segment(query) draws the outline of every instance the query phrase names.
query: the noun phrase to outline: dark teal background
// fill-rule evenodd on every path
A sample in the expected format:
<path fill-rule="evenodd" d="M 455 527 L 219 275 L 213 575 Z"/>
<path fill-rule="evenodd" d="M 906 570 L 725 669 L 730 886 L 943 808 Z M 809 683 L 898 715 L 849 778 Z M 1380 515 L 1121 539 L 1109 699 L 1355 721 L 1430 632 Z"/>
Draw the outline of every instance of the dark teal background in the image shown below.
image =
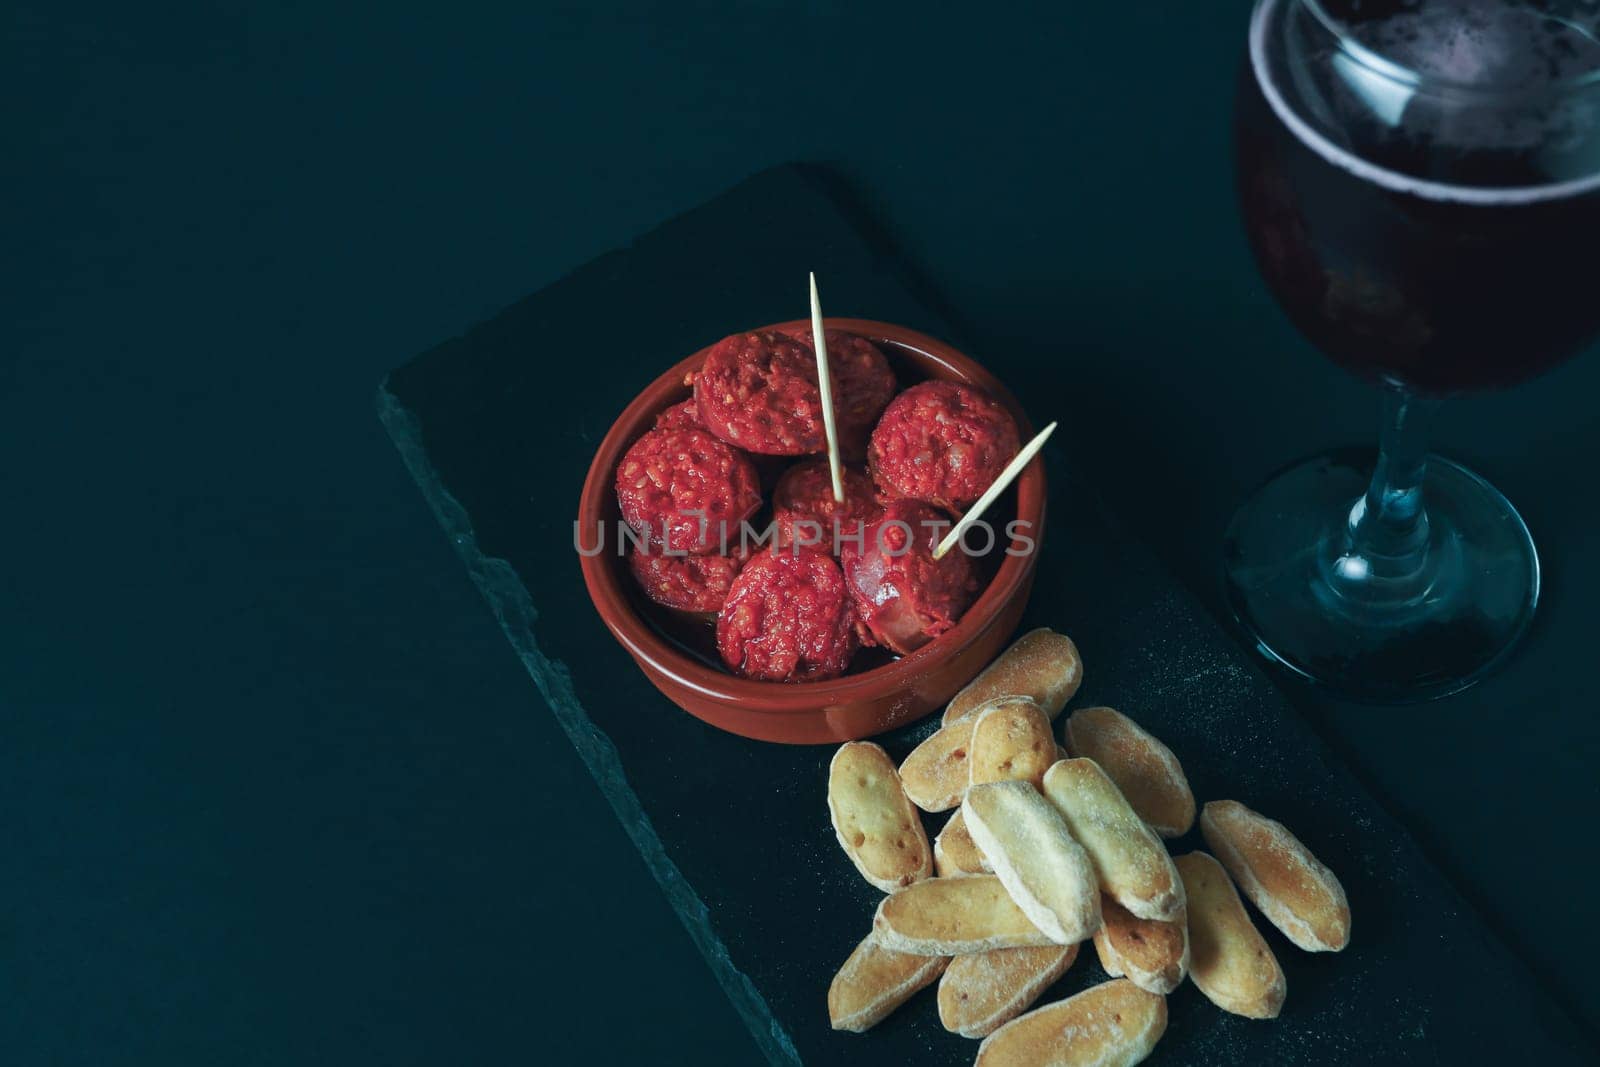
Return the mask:
<path fill-rule="evenodd" d="M 1245 4 L 932 10 L 922 7 L 421 8 L 270 4 L 163 10 L 32 5 L 0 13 L 4 208 L 0 246 L 0 910 L 0 1058 L 9 1063 L 568 1062 L 581 1054 L 671 1062 L 752 1062 L 755 1051 L 457 563 L 370 410 L 373 386 L 395 364 L 769 164 L 798 158 L 825 163 L 906 255 L 934 297 L 1035 411 L 1051 413 L 1110 504 L 1214 607 L 1218 534 L 1248 487 L 1298 453 L 1373 436 L 1372 398 L 1300 343 L 1262 291 L 1237 228 L 1228 159 L 1228 117 Z M 1300 693 L 1305 712 L 1593 1036 L 1600 1024 L 1590 848 L 1581 833 L 1600 799 L 1595 632 L 1599 360 L 1585 359 L 1512 393 L 1459 400 L 1443 416 L 1440 447 L 1485 473 L 1521 506 L 1545 556 L 1547 596 L 1532 635 L 1506 670 L 1473 691 L 1419 709 L 1348 709 Z M 837 293 L 830 314 L 872 313 Z"/>

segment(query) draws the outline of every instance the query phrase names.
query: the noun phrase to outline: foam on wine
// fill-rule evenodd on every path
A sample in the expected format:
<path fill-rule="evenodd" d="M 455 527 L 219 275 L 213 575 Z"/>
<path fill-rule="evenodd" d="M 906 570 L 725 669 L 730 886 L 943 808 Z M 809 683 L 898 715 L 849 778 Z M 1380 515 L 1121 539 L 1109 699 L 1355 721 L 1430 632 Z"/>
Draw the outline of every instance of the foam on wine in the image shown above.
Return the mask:
<path fill-rule="evenodd" d="M 1504 0 L 1442 0 L 1396 5 L 1377 15 L 1371 3 L 1329 3 L 1323 8 L 1345 32 L 1346 46 L 1324 66 L 1341 74 L 1340 93 L 1365 105 L 1374 130 L 1389 126 L 1395 144 L 1420 143 L 1469 159 L 1485 145 L 1503 154 L 1525 144 L 1530 157 L 1548 143 L 1557 142 L 1570 158 L 1564 164 L 1574 176 L 1504 184 L 1454 180 L 1408 173 L 1334 141 L 1294 105 L 1316 89 L 1303 80 L 1283 86 L 1267 60 L 1269 28 L 1282 29 L 1283 5 L 1293 0 L 1263 0 L 1252 17 L 1249 39 L 1250 63 L 1264 98 L 1286 127 L 1311 150 L 1356 177 L 1399 192 L 1437 201 L 1487 205 L 1516 205 L 1563 199 L 1600 188 L 1600 86 L 1565 92 L 1559 90 L 1586 76 L 1600 77 L 1600 46 L 1593 15 L 1553 18 L 1550 10 Z M 1513 108 L 1485 108 L 1482 101 L 1510 97 L 1527 102 Z"/>

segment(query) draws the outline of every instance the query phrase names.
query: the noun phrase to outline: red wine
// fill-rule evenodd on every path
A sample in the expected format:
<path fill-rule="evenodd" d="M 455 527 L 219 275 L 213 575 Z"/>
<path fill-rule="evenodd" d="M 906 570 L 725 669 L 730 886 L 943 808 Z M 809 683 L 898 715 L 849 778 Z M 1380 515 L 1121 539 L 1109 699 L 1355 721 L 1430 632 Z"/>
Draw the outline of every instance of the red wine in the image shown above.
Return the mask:
<path fill-rule="evenodd" d="M 1330 358 L 1364 377 L 1398 381 L 1428 393 L 1506 386 L 1540 373 L 1579 351 L 1600 329 L 1600 86 L 1575 81 L 1590 73 L 1600 80 L 1600 46 L 1585 25 L 1553 18 L 1554 5 L 1492 0 L 1323 3 L 1320 10 L 1299 0 L 1263 0 L 1252 21 L 1250 53 L 1242 73 L 1236 117 L 1237 177 L 1246 230 L 1262 272 L 1294 324 Z M 1268 35 L 1284 35 L 1268 49 Z"/>

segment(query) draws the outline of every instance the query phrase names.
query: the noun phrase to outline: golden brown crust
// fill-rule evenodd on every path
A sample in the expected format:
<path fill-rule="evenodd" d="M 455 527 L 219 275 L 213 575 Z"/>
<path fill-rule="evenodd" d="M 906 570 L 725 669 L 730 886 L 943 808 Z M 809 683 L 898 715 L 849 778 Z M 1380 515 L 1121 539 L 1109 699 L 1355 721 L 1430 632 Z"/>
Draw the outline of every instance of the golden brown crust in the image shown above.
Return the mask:
<path fill-rule="evenodd" d="M 1107 975 L 1113 978 L 1124 977 L 1122 969 L 1114 951 L 1110 947 L 1104 924 L 1096 931 L 1092 939 L 1100 965 Z M 1103 897 L 1102 902 L 1102 917 L 1108 901 Z"/>
<path fill-rule="evenodd" d="M 1180 837 L 1192 827 L 1195 816 L 1195 800 L 1179 762 L 1168 747 L 1126 716 L 1109 707 L 1080 708 L 1069 717 L 1065 730 L 1068 749 L 1074 757 L 1094 759 L 1115 783 L 1141 818 L 1164 838 Z"/>
<path fill-rule="evenodd" d="M 928 737 L 912 751 L 898 769 L 906 795 L 922 810 L 930 812 L 944 811 L 958 806 L 970 779 L 969 765 L 974 722 L 969 720 L 944 727 Z"/>
<path fill-rule="evenodd" d="M 1055 761 L 1057 747 L 1049 720 L 1037 704 L 1027 697 L 1002 697 L 985 704 L 971 716 L 957 721 L 956 726 L 970 720 L 973 724 L 968 763 L 970 784 L 1009 780 L 1024 780 L 1038 786 L 1046 769 Z"/>
<path fill-rule="evenodd" d="M 915 883 L 886 897 L 880 904 L 874 918 L 874 931 L 882 944 L 897 951 L 926 955 L 960 955 L 999 948 L 1038 946 L 1052 943 L 1011 899 L 999 879 L 993 876 L 973 876 L 953 879 L 934 878 Z"/>
<path fill-rule="evenodd" d="M 1250 1018 L 1276 1018 L 1287 994 L 1284 974 L 1271 950 L 1252 923 L 1226 871 L 1211 855 L 1196 851 L 1175 860 L 1188 894 L 1188 923 L 1191 951 L 1190 978 L 1203 994 L 1224 1010 Z"/>
<path fill-rule="evenodd" d="M 1094 986 L 1065 1000 L 1041 1007 L 1008 1023 L 985 1039 L 978 1052 L 974 1067 L 1131 1067 L 1147 1058 L 1167 1028 L 1165 998 L 1145 992 L 1123 978 Z"/>
<path fill-rule="evenodd" d="M 962 810 L 974 842 L 992 866 L 1013 901 L 1036 926 L 1058 944 L 1074 944 L 1090 937 L 1100 924 L 1099 884 L 1090 858 L 1068 830 L 1058 811 L 1027 781 L 978 783 L 969 789 Z"/>
<path fill-rule="evenodd" d="M 1080 686 L 1082 679 L 1082 662 L 1074 643 L 1064 635 L 1042 627 L 1024 635 L 953 698 L 944 713 L 943 721 L 946 725 L 971 713 L 990 700 L 1003 696 L 1027 696 L 1034 700 L 1051 720 L 1055 719 Z"/>
<path fill-rule="evenodd" d="M 1237 801 L 1225 800 L 1207 803 L 1201 817 L 1201 828 L 1206 842 L 1246 896 L 1292 942 L 1306 951 L 1341 951 L 1350 941 L 1351 915 L 1345 892 L 1338 879 L 1282 824 L 1257 813 Z"/>
<path fill-rule="evenodd" d="M 958 809 L 950 818 L 934 839 L 933 852 L 935 874 L 940 877 L 957 877 L 994 873 L 992 869 L 972 839 L 962 812 Z"/>
<path fill-rule="evenodd" d="M 932 875 L 932 852 L 919 816 L 903 791 L 894 765 L 882 748 L 867 741 L 844 744 L 835 754 L 830 765 L 828 799 L 831 821 L 841 846 L 868 883 L 886 893 Z"/>
<path fill-rule="evenodd" d="M 1043 780 L 1043 793 L 1060 813 L 1070 831 L 1088 853 L 1098 877 L 1100 888 L 1137 917 L 1169 922 L 1181 915 L 1184 901 L 1183 886 L 1163 843 L 1128 803 L 1111 779 L 1092 759 L 1061 760 L 1050 767 Z"/>
<path fill-rule="evenodd" d="M 1188 973 L 1190 954 L 1186 915 L 1168 923 L 1137 918 L 1108 896 L 1102 899 L 1103 926 L 1096 933 L 1094 943 L 1103 968 L 1110 974 L 1127 977 L 1147 992 L 1164 995 L 1174 990 Z"/>
<path fill-rule="evenodd" d="M 956 957 L 945 971 L 938 990 L 938 1006 L 941 1023 L 948 1030 L 969 1038 L 982 1038 L 1027 1009 L 1042 993 L 1068 970 L 1078 954 L 1079 945 L 1002 949 Z"/>
<path fill-rule="evenodd" d="M 899 953 L 884 947 L 870 934 L 856 948 L 842 966 L 830 985 L 827 998 L 830 1019 L 834 1029 L 861 1032 L 874 1026 L 917 992 L 937 979 L 949 962 L 948 958 Z"/>

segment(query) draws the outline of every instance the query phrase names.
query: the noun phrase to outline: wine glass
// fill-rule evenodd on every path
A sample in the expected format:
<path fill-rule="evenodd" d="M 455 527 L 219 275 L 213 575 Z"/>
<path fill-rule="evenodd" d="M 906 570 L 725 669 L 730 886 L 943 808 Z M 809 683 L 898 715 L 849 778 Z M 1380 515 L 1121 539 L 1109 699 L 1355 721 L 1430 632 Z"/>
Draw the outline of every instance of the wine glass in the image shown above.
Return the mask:
<path fill-rule="evenodd" d="M 1231 610 L 1266 655 L 1341 696 L 1385 703 L 1431 698 L 1464 688 L 1502 658 L 1529 626 L 1541 576 L 1534 544 L 1518 513 L 1496 489 L 1463 466 L 1426 452 L 1429 410 L 1448 393 L 1514 385 L 1572 356 L 1600 331 L 1600 16 L 1594 3 L 1523 0 L 1256 0 L 1236 111 L 1237 178 L 1244 222 L 1261 272 L 1294 325 L 1330 359 L 1382 387 L 1384 420 L 1377 458 L 1345 450 L 1314 456 L 1274 475 L 1234 516 L 1225 541 L 1225 593 Z"/>

